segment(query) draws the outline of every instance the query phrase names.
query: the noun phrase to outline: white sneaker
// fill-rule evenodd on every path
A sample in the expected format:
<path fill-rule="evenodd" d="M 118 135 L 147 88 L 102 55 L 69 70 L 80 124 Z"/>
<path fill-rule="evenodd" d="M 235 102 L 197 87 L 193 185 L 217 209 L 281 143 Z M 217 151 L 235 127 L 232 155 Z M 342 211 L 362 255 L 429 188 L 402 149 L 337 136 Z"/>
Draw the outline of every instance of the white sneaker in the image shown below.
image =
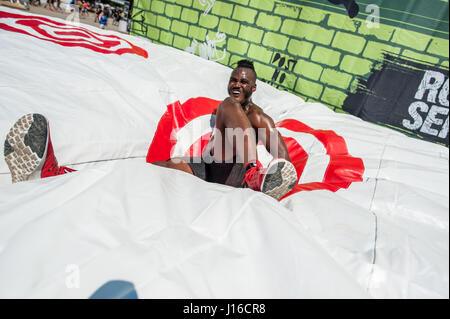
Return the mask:
<path fill-rule="evenodd" d="M 261 192 L 274 198 L 277 200 L 279 200 L 290 191 L 291 191 L 293 187 L 297 185 L 297 174 L 294 165 L 290 162 L 282 158 L 278 158 L 271 161 L 268 166 L 261 184 Z"/>

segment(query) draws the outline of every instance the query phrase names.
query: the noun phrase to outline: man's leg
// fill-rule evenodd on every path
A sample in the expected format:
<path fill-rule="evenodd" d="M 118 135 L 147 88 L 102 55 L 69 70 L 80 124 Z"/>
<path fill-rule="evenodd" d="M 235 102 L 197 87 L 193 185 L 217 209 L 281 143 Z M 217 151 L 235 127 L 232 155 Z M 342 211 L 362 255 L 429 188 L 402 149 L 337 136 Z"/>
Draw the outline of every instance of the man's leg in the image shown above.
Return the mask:
<path fill-rule="evenodd" d="M 239 103 L 228 97 L 224 102 L 220 104 L 216 114 L 216 127 L 222 134 L 222 143 L 227 147 L 232 147 L 234 155 L 238 163 L 244 163 L 246 172 L 242 184 L 254 190 L 262 192 L 278 200 L 290 191 L 297 184 L 297 176 L 294 165 L 285 159 L 281 158 L 276 158 L 265 168 L 258 162 L 257 153 L 257 144 L 256 135 L 247 116 Z M 239 134 L 228 134 L 232 131 L 236 132 L 236 130 L 241 130 L 245 133 L 239 136 Z M 226 155 L 222 159 L 229 159 L 223 149 L 221 153 Z M 215 145 L 215 151 L 221 146 Z"/>
<path fill-rule="evenodd" d="M 13 183 L 36 178 L 41 178 L 64 174 L 68 172 L 73 172 L 74 170 L 64 166 L 59 166 L 53 151 L 53 148 L 50 137 L 50 133 L 48 120 L 42 114 L 28 114 L 21 117 L 11 128 L 5 139 L 4 146 L 4 152 L 5 160 L 10 170 Z"/>
<path fill-rule="evenodd" d="M 221 134 L 215 138 L 213 148 L 216 161 L 228 161 L 235 157 L 237 162 L 244 164 L 257 162 L 257 152 L 256 135 L 247 116 L 239 103 L 230 98 L 226 98 L 219 106 L 216 115 L 215 129 L 219 130 Z"/>
<path fill-rule="evenodd" d="M 167 161 L 159 161 L 151 163 L 151 164 L 167 168 L 175 169 L 178 170 L 183 171 L 190 174 L 194 174 L 189 164 L 184 161 L 180 159 L 171 159 Z"/>

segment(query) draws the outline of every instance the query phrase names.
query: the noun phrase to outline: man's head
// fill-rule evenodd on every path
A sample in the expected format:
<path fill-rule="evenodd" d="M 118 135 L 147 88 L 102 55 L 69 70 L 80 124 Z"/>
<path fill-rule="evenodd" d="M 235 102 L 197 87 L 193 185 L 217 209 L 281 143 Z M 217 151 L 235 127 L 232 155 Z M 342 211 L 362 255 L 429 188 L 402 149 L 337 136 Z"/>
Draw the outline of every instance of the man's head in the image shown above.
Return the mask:
<path fill-rule="evenodd" d="M 230 96 L 235 98 L 242 106 L 246 106 L 251 100 L 251 96 L 256 89 L 256 83 L 257 75 L 252 62 L 248 60 L 241 60 L 237 63 L 237 67 L 232 71 L 228 85 L 228 92 Z"/>

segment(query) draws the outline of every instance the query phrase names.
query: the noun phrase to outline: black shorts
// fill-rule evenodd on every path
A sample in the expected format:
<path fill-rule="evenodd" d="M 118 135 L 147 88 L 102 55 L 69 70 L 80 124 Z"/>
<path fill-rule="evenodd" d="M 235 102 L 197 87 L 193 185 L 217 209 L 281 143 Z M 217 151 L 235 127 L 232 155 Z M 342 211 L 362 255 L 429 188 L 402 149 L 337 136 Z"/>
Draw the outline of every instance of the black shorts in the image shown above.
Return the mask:
<path fill-rule="evenodd" d="M 244 177 L 246 172 L 244 164 L 240 163 L 218 163 L 214 162 L 210 163 L 206 163 L 201 157 L 197 157 L 184 160 L 188 163 L 192 170 L 194 175 L 208 182 L 217 183 L 239 188 L 241 188 Z"/>

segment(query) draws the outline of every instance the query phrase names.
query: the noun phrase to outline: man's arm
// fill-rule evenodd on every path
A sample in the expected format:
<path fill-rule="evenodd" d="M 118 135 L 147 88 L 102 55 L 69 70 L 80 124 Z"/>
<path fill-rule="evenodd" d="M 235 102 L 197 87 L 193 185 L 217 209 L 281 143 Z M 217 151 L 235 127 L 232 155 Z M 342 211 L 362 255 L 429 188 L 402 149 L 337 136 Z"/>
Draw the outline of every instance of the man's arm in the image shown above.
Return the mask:
<path fill-rule="evenodd" d="M 289 155 L 288 150 L 283 139 L 281 135 L 276 128 L 275 124 L 272 118 L 259 109 L 259 110 L 251 112 L 248 117 L 252 125 L 256 130 L 257 136 L 257 140 L 262 142 L 265 147 L 270 154 L 275 158 L 283 158 L 290 162 L 292 162 Z"/>

